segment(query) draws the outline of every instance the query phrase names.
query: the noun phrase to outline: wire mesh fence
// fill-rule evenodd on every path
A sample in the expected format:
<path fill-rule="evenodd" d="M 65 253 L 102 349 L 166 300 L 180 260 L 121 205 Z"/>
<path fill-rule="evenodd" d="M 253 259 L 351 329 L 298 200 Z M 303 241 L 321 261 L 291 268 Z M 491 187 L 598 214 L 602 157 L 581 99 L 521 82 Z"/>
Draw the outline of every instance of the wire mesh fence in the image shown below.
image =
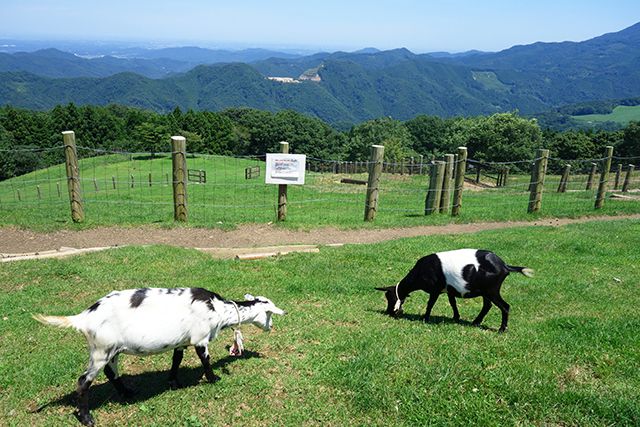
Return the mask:
<path fill-rule="evenodd" d="M 136 153 L 99 150 L 78 145 L 77 150 L 79 161 L 79 179 L 87 224 L 119 225 L 172 222 L 174 210 L 173 193 L 173 175 L 171 153 Z M 197 226 L 214 226 L 222 224 L 267 223 L 275 221 L 278 205 L 278 186 L 265 184 L 265 156 L 237 157 L 188 153 L 186 160 L 188 172 L 188 222 Z M 336 161 L 308 157 L 306 164 L 305 184 L 288 186 L 288 222 L 305 227 L 328 225 L 354 226 L 363 222 L 369 163 Z M 467 162 L 461 214 L 462 221 L 526 219 L 531 187 L 532 160 L 512 162 L 481 162 L 470 158 Z M 2 224 L 34 224 L 47 228 L 47 224 L 70 222 L 66 166 L 62 162 L 56 165 L 0 182 L 0 220 Z M 430 190 L 431 164 L 407 160 L 382 164 L 376 222 L 386 226 L 449 222 L 453 219 L 447 215 L 425 216 L 425 201 Z M 549 158 L 544 182 L 541 215 L 561 217 L 585 215 L 593 212 L 603 159 L 570 160 Z M 608 183 L 609 195 L 604 213 L 640 213 L 640 157 L 614 157 Z M 64 159 L 64 147 L 58 146 L 35 151 L 39 155 L 54 155 Z M 453 176 L 449 176 L 451 191 L 447 197 L 447 213 L 453 203 Z M 562 179 L 568 168 L 568 178 Z"/>

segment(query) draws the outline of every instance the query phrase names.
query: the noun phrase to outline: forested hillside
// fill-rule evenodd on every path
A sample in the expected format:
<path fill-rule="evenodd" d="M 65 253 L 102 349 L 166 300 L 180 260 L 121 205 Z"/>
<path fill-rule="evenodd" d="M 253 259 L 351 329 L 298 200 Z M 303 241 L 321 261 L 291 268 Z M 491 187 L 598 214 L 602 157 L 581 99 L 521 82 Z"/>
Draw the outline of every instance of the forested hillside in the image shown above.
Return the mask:
<path fill-rule="evenodd" d="M 624 30 L 582 42 L 544 43 L 515 47 L 496 53 L 473 53 L 462 55 L 416 55 L 405 49 L 383 51 L 367 50 L 351 53 L 321 53 L 304 57 L 263 59 L 251 64 L 234 63 L 199 66 L 182 74 L 166 75 L 183 67 L 190 51 L 194 60 L 216 59 L 210 51 L 194 48 L 159 51 L 146 59 L 103 58 L 90 61 L 54 50 L 44 51 L 31 55 L 0 55 L 0 84 L 0 104 L 42 110 L 69 102 L 81 105 L 104 105 L 115 103 L 166 113 L 176 108 L 219 111 L 232 107 L 250 107 L 274 112 L 291 109 L 346 128 L 351 124 L 380 117 L 407 120 L 422 114 L 444 117 L 469 116 L 518 110 L 521 114 L 538 113 L 570 104 L 636 97 L 640 96 L 640 23 Z M 266 79 L 274 76 L 306 79 L 289 83 Z M 166 60 L 164 70 L 155 69 L 163 54 L 179 59 Z M 130 72 L 95 78 L 122 69 Z M 160 79 L 142 77 L 139 73 L 158 77 L 158 73 L 166 76 Z M 266 52 L 252 52 L 258 60 Z"/>
<path fill-rule="evenodd" d="M 392 162 L 422 155 L 427 159 L 453 152 L 460 146 L 467 146 L 471 158 L 484 161 L 515 161 L 531 159 L 536 148 L 544 147 L 550 149 L 552 158 L 573 159 L 601 158 L 605 145 L 614 145 L 617 156 L 640 156 L 640 123 L 634 121 L 624 129 L 610 132 L 576 131 L 559 132 L 540 129 L 536 121 L 524 118 L 512 113 L 499 113 L 489 116 L 443 119 L 436 116 L 419 116 L 404 122 L 389 118 L 381 118 L 364 122 L 344 131 L 339 131 L 318 119 L 288 110 L 275 113 L 253 109 L 237 108 L 217 112 L 174 109 L 165 115 L 145 110 L 113 105 L 102 107 L 67 104 L 48 111 L 33 111 L 7 107 L 0 108 L 0 179 L 5 179 L 63 161 L 62 150 L 37 151 L 41 148 L 61 147 L 61 131 L 75 130 L 79 146 L 110 151 L 157 153 L 170 151 L 169 142 L 172 135 L 186 136 L 188 152 L 228 155 L 262 155 L 268 152 L 278 152 L 278 141 L 289 141 L 292 153 L 303 153 L 315 158 L 330 160 L 368 160 L 371 144 L 385 145 L 385 160 Z"/>

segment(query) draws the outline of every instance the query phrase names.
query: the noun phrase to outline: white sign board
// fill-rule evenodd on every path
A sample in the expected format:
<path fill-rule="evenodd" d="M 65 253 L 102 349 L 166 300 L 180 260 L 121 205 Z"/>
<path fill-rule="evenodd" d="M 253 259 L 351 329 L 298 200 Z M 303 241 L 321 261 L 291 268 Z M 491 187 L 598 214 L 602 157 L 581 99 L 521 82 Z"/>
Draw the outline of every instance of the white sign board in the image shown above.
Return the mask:
<path fill-rule="evenodd" d="M 270 184 L 283 184 L 300 185 L 304 184 L 305 176 L 305 171 L 306 155 L 300 154 L 288 154 L 266 153 L 266 164 L 265 183 Z"/>

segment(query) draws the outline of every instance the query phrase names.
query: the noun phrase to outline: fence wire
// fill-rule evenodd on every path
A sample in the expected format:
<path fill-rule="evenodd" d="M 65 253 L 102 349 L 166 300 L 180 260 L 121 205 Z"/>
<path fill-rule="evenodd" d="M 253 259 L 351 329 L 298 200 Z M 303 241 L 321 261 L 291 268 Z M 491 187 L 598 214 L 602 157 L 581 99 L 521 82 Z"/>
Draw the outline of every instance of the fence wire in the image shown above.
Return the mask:
<path fill-rule="evenodd" d="M 173 184 L 172 153 L 138 153 L 100 150 L 79 145 L 77 149 L 81 190 L 86 218 L 94 223 L 111 224 L 167 223 L 173 220 Z M 186 158 L 188 173 L 188 221 L 194 225 L 213 226 L 223 224 L 275 222 L 278 206 L 278 186 L 265 184 L 265 156 L 237 157 L 189 153 Z M 347 162 L 307 157 L 305 185 L 288 185 L 287 221 L 303 225 L 340 225 L 357 224 L 363 221 L 369 167 L 369 162 Z M 473 220 L 506 220 L 526 218 L 531 188 L 531 168 L 536 159 L 513 162 L 486 162 L 468 159 L 462 196 L 461 217 Z M 0 212 L 2 223 L 24 223 L 26 217 L 43 222 L 70 222 L 69 199 L 63 146 L 26 151 L 61 159 L 57 165 L 0 182 Z M 541 212 L 548 216 L 573 216 L 586 214 L 593 211 L 604 159 L 568 160 L 549 158 L 544 180 Z M 424 218 L 426 197 L 440 190 L 430 189 L 432 163 L 408 160 L 397 162 L 384 162 L 378 189 L 377 220 L 387 224 L 411 224 L 406 218 Z M 614 157 L 609 175 L 607 205 L 616 205 L 615 211 L 640 210 L 640 157 Z M 443 213 L 449 214 L 454 203 L 454 173 L 449 179 L 450 192 L 446 198 L 439 194 Z M 569 171 L 568 179 L 563 180 L 563 172 Z M 632 166 L 635 172 L 627 174 Z"/>

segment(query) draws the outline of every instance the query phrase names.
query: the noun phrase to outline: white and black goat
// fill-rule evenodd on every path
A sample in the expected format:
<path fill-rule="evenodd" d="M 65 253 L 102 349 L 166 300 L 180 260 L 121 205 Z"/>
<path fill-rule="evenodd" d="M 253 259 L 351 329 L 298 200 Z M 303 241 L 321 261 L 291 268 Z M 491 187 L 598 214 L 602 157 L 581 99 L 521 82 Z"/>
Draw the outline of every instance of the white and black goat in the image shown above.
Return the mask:
<path fill-rule="evenodd" d="M 202 363 L 207 381 L 213 382 L 219 379 L 213 372 L 209 361 L 208 342 L 216 338 L 221 329 L 240 324 L 250 323 L 266 331 L 270 331 L 272 324 L 272 314 L 286 314 L 267 298 L 245 295 L 246 301 L 225 301 L 220 295 L 202 288 L 142 288 L 112 292 L 99 300 L 87 309 L 77 315 L 69 316 L 53 316 L 35 315 L 34 318 L 42 323 L 63 327 L 71 327 L 83 333 L 87 339 L 90 353 L 88 369 L 79 377 L 77 386 L 78 400 L 78 417 L 81 423 L 89 426 L 94 424 L 88 405 L 88 389 L 98 373 L 102 369 L 119 394 L 127 398 L 132 393 L 123 383 L 119 376 L 117 366 L 119 354 L 148 355 L 173 350 L 172 364 L 168 381 L 173 389 L 179 387 L 177 372 L 186 347 L 193 345 Z"/>
<path fill-rule="evenodd" d="M 466 249 L 455 250 L 435 253 L 421 258 L 409 272 L 397 285 L 375 289 L 385 291 L 387 302 L 386 313 L 393 316 L 399 315 L 402 311 L 402 305 L 409 294 L 417 290 L 422 290 L 430 295 L 423 320 L 428 322 L 433 307 L 441 293 L 447 292 L 449 301 L 453 311 L 453 317 L 457 322 L 460 318 L 456 303 L 456 297 L 471 298 L 481 296 L 483 300 L 483 305 L 480 312 L 473 322 L 473 325 L 480 325 L 493 303 L 502 311 L 502 321 L 499 332 L 504 332 L 507 327 L 508 317 L 510 306 L 500 295 L 501 285 L 510 272 L 518 272 L 528 277 L 533 277 L 533 270 L 525 267 L 518 267 L 508 265 L 494 253 L 486 250 Z"/>

